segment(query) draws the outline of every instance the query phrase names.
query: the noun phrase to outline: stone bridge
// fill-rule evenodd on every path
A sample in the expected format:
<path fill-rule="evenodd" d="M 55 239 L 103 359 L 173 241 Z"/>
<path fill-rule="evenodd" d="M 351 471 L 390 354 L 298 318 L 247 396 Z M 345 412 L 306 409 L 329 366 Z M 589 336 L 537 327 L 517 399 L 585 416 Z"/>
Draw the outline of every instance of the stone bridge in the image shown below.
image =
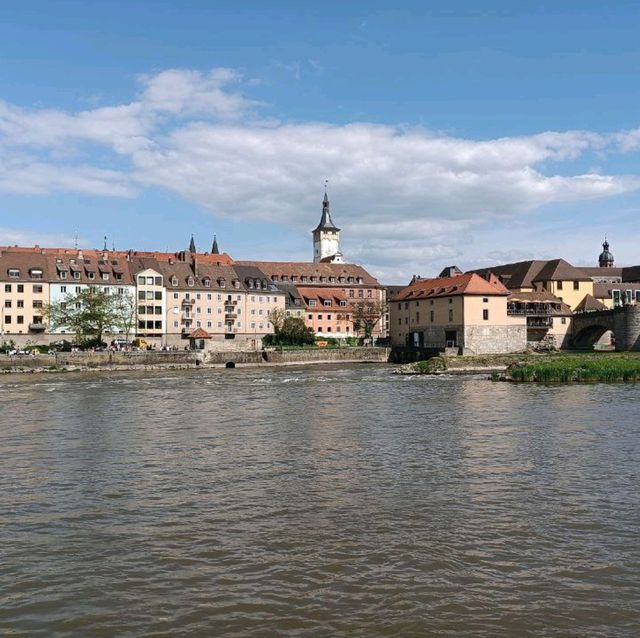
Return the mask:
<path fill-rule="evenodd" d="M 579 349 L 592 347 L 608 330 L 614 334 L 616 351 L 640 351 L 640 305 L 628 305 L 609 310 L 601 310 L 573 314 L 573 347 Z"/>

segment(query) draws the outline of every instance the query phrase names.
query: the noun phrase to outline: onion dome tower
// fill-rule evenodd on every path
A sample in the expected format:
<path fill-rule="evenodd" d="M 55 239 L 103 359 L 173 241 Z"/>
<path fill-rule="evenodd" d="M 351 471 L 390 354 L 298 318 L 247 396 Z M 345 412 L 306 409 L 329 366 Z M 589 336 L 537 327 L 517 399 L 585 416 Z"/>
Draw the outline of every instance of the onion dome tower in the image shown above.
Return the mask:
<path fill-rule="evenodd" d="M 609 244 L 606 238 L 603 244 L 603 250 L 599 257 L 599 267 L 604 268 L 610 268 L 614 267 L 614 258 L 613 254 L 609 251 Z"/>

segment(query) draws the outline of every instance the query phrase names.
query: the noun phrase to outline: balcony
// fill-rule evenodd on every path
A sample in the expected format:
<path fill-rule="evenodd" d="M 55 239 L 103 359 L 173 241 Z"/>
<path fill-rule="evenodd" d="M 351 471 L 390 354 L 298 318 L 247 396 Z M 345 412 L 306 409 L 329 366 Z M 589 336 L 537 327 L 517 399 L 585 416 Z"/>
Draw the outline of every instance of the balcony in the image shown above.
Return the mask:
<path fill-rule="evenodd" d="M 235 320 L 238 316 L 238 314 L 236 313 L 225 313 L 225 320 L 229 320 L 231 321 Z"/>
<path fill-rule="evenodd" d="M 45 324 L 41 322 L 33 322 L 29 324 L 29 330 L 34 331 L 44 331 L 46 328 Z"/>
<path fill-rule="evenodd" d="M 507 304 L 507 314 L 514 316 L 543 317 L 549 317 L 553 312 L 561 310 L 558 304 Z"/>
<path fill-rule="evenodd" d="M 194 304 L 195 306 L 195 300 L 191 299 L 184 299 L 182 302 L 182 306 L 187 306 L 192 307 Z"/>
<path fill-rule="evenodd" d="M 527 316 L 527 328 L 540 329 L 547 329 L 552 327 L 552 317 L 535 317 Z"/>

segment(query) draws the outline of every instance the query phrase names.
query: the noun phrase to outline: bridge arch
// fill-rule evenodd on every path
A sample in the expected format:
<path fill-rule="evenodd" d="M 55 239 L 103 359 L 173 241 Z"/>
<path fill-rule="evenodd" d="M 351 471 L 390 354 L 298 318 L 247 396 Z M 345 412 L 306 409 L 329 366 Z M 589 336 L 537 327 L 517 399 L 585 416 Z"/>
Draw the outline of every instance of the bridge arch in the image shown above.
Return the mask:
<path fill-rule="evenodd" d="M 615 350 L 616 339 L 615 334 L 610 325 L 606 325 L 604 322 L 600 324 L 596 323 L 586 325 L 578 330 L 573 337 L 573 348 L 581 350 L 608 349 Z"/>

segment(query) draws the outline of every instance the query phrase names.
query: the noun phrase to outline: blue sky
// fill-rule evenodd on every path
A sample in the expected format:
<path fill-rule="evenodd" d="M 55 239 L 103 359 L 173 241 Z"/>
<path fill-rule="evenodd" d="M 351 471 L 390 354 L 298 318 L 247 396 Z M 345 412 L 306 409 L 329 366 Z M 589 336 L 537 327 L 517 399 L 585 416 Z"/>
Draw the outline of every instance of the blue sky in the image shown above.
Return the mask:
<path fill-rule="evenodd" d="M 413 273 L 428 275 L 453 262 L 464 268 L 510 259 L 563 256 L 577 263 L 593 263 L 606 232 L 619 263 L 636 263 L 640 198 L 638 84 L 640 8 L 629 2 L 534 3 L 478 2 L 68 2 L 7 2 L 0 16 L 0 243 L 68 244 L 77 232 L 83 245 L 99 246 L 105 233 L 117 248 L 181 249 L 193 232 L 203 249 L 217 232 L 221 247 L 236 258 L 305 259 L 311 256 L 310 230 L 318 221 L 324 179 L 328 179 L 334 219 L 343 229 L 343 249 L 348 259 L 363 263 L 387 283 L 401 283 Z"/>

